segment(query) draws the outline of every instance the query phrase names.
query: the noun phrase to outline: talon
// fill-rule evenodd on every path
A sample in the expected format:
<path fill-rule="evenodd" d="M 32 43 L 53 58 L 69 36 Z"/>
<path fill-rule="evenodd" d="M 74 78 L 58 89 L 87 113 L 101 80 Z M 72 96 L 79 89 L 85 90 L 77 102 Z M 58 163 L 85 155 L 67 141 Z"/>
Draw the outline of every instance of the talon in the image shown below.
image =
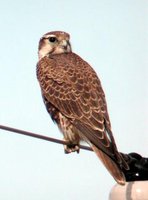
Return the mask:
<path fill-rule="evenodd" d="M 79 151 L 80 149 L 78 144 L 67 144 L 69 145 L 64 145 L 64 151 L 67 155 L 68 154 L 72 152 L 76 152 L 79 153 Z"/>
<path fill-rule="evenodd" d="M 80 152 L 80 148 L 79 145 L 77 145 L 75 146 L 75 150 L 78 154 Z"/>
<path fill-rule="evenodd" d="M 70 148 L 66 145 L 64 145 L 64 150 L 65 154 L 68 154 L 72 152 Z"/>

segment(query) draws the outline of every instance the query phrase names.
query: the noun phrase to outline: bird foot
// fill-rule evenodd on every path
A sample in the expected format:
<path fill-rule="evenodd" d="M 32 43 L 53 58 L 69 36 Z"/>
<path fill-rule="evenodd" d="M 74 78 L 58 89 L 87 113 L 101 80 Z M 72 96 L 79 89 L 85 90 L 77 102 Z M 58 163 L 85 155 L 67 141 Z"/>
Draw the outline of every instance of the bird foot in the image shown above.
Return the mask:
<path fill-rule="evenodd" d="M 68 145 L 64 145 L 64 152 L 67 154 L 74 152 L 75 152 L 79 153 L 80 149 L 79 145 L 77 144 L 66 144 Z"/>

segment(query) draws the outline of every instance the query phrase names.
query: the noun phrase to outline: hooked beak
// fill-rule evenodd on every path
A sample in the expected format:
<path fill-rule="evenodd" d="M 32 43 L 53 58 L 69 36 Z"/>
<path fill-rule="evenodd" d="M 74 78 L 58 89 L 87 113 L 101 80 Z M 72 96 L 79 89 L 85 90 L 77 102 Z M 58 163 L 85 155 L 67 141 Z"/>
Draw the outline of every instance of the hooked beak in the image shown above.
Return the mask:
<path fill-rule="evenodd" d="M 71 46 L 69 41 L 67 40 L 62 40 L 60 44 L 60 47 L 66 51 L 68 52 L 71 51 Z"/>

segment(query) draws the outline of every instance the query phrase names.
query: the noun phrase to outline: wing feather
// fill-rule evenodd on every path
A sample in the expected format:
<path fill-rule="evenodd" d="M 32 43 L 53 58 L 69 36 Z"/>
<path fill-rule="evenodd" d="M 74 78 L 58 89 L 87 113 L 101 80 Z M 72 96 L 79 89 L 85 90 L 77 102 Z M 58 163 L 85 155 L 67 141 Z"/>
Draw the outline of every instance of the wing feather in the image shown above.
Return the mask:
<path fill-rule="evenodd" d="M 107 110 L 107 107 L 104 93 L 102 89 L 100 81 L 97 76 L 95 72 L 88 63 L 83 60 L 77 55 L 73 53 L 64 54 L 50 55 L 52 56 L 42 58 L 38 63 L 37 68 L 37 75 L 41 88 L 43 96 L 51 103 L 64 115 L 71 120 L 74 126 L 81 132 L 83 137 L 97 147 L 102 150 L 105 154 L 109 155 L 113 159 L 115 159 L 117 151 L 113 136 L 112 135 L 110 122 Z M 118 158 L 120 163 L 120 158 Z"/>
<path fill-rule="evenodd" d="M 89 64 L 82 60 L 80 57 L 73 53 L 68 53 L 70 54 L 65 54 L 53 55 L 50 57 L 45 57 L 40 60 L 37 66 L 37 74 L 41 87 L 43 96 L 47 99 L 58 109 L 66 116 L 73 119 L 78 119 L 82 123 L 87 124 L 95 130 L 97 130 L 99 125 L 100 131 L 104 132 L 103 126 L 104 120 L 110 121 L 108 115 L 107 110 L 104 93 L 102 89 L 101 84 L 96 74 L 93 69 L 89 65 Z M 105 110 L 105 115 L 101 110 Z"/>

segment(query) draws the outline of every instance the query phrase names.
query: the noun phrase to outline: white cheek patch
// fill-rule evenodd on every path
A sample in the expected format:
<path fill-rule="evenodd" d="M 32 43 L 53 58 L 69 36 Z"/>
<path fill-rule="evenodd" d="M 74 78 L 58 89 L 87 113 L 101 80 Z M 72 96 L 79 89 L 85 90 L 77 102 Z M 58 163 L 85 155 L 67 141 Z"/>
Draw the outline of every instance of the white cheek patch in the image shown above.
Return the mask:
<path fill-rule="evenodd" d="M 43 58 L 44 57 L 52 51 L 52 47 L 51 49 L 50 45 L 46 45 L 40 49 L 38 53 L 39 59 Z"/>
<path fill-rule="evenodd" d="M 63 48 L 57 47 L 53 53 L 56 54 L 60 54 L 65 52 Z"/>
<path fill-rule="evenodd" d="M 49 53 L 53 51 L 53 47 L 49 44 L 48 40 L 45 40 L 44 43 L 38 53 L 39 60 L 40 59 L 44 57 L 49 54 Z"/>

